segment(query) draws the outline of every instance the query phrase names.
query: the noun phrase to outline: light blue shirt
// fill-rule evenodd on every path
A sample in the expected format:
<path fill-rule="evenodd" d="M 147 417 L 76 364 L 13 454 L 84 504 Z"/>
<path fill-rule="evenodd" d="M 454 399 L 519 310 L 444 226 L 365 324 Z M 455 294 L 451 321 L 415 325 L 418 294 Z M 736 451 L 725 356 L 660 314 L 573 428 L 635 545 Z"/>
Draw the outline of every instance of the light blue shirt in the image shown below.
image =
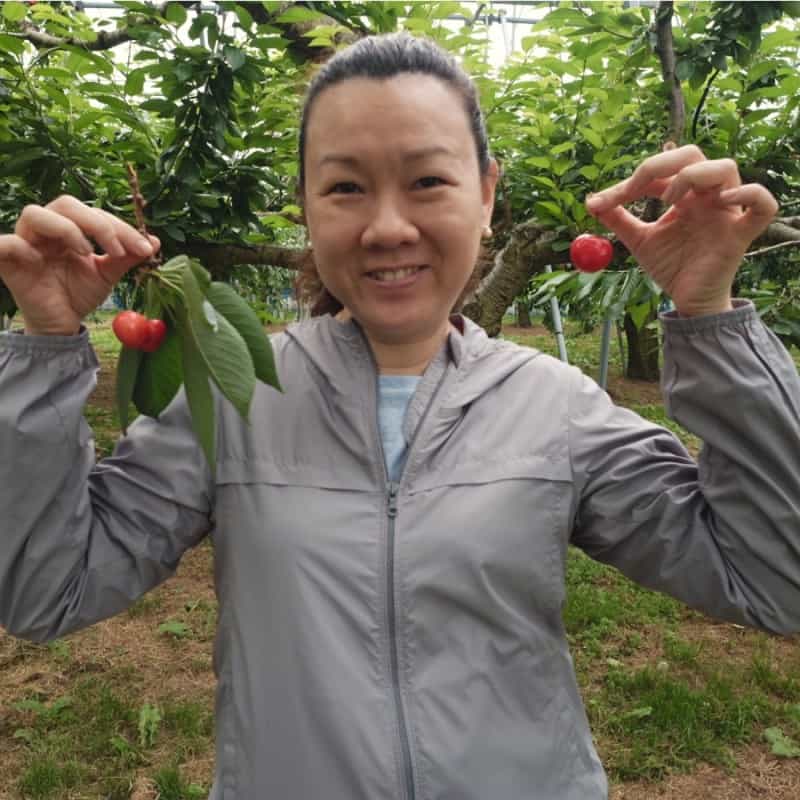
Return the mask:
<path fill-rule="evenodd" d="M 387 471 L 391 481 L 397 481 L 401 474 L 406 455 L 408 444 L 403 433 L 403 424 L 409 402 L 420 380 L 420 376 L 392 375 L 379 375 L 378 419 Z"/>

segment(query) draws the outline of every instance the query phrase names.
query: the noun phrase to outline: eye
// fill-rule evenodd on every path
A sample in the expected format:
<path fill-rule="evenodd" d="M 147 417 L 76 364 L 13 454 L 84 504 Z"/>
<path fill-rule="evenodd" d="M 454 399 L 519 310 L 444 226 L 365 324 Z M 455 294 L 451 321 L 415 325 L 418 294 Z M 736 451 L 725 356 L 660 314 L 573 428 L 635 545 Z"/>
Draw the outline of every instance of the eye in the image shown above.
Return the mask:
<path fill-rule="evenodd" d="M 416 181 L 415 186 L 425 189 L 430 188 L 434 188 L 438 186 L 445 185 L 445 181 L 437 176 L 426 176 Z"/>
<path fill-rule="evenodd" d="M 361 190 L 359 186 L 353 182 L 347 181 L 339 182 L 335 184 L 329 189 L 329 193 L 334 194 L 352 194 L 360 192 Z"/>

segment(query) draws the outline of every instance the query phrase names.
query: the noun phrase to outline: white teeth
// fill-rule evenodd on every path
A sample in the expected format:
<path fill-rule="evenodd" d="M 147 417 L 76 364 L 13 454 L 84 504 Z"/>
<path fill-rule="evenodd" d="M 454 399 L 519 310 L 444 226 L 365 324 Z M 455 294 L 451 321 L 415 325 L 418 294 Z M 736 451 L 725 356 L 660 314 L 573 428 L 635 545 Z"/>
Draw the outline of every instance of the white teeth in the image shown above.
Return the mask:
<path fill-rule="evenodd" d="M 419 267 L 411 267 L 394 270 L 386 270 L 371 272 L 370 275 L 380 281 L 396 281 L 410 276 L 419 271 Z"/>

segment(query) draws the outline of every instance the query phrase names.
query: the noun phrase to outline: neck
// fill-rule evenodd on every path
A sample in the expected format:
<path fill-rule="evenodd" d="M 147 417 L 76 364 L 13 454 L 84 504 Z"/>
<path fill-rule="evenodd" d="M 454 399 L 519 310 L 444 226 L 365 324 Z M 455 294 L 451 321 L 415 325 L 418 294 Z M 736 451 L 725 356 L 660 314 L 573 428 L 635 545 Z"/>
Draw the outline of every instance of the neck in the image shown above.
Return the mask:
<path fill-rule="evenodd" d="M 429 364 L 438 353 L 453 327 L 448 320 L 433 336 L 411 342 L 394 342 L 377 340 L 367 332 L 367 337 L 378 365 L 379 373 L 386 375 L 422 375 Z"/>

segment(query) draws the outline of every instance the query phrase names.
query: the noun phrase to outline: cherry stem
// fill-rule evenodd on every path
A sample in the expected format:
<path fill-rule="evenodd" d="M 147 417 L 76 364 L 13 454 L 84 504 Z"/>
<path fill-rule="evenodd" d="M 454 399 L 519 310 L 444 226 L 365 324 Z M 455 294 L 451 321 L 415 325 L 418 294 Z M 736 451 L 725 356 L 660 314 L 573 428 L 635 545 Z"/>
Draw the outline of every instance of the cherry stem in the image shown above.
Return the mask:
<path fill-rule="evenodd" d="M 146 202 L 140 190 L 140 186 L 137 172 L 132 164 L 129 161 L 126 165 L 136 221 L 138 230 L 143 237 L 148 238 L 148 233 L 145 220 L 144 209 Z M 157 269 L 161 263 L 161 259 L 160 254 L 148 257 L 139 267 L 136 274 L 136 282 L 138 287 L 144 278 L 153 270 Z"/>

